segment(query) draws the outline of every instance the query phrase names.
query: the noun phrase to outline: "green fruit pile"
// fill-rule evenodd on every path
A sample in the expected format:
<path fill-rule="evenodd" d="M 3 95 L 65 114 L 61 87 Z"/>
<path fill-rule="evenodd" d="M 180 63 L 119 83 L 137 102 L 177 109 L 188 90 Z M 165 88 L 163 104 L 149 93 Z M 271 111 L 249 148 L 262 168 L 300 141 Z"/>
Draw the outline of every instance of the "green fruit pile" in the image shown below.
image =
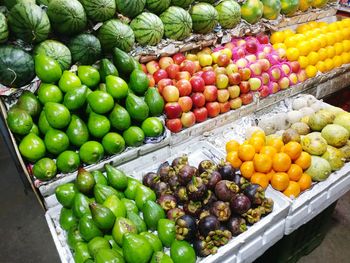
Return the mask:
<path fill-rule="evenodd" d="M 60 226 L 67 231 L 67 244 L 73 252 L 75 262 L 121 262 L 134 263 L 159 262 L 172 263 L 183 262 L 194 263 L 196 259 L 195 251 L 188 242 L 176 240 L 175 222 L 166 218 L 165 213 L 161 206 L 156 203 L 156 194 L 148 187 L 143 185 L 135 179 L 126 176 L 124 172 L 110 165 L 105 165 L 106 176 L 99 171 L 89 172 L 80 168 L 75 182 L 62 185 L 56 188 L 55 194 L 62 207 L 59 219 Z M 163 247 L 170 247 L 170 256 L 163 252 Z M 151 232 L 157 229 L 157 234 Z"/>
<path fill-rule="evenodd" d="M 49 180 L 55 176 L 57 172 L 66 173 L 75 171 L 81 164 L 93 164 L 100 161 L 103 157 L 118 154 L 124 151 L 126 147 L 136 147 L 142 145 L 146 137 L 160 137 L 164 131 L 163 123 L 156 117 L 163 113 L 164 101 L 156 89 L 149 89 L 149 81 L 147 76 L 141 69 L 140 64 L 122 50 L 115 48 L 113 54 L 114 65 L 109 59 L 102 59 L 98 65 L 94 66 L 79 65 L 76 73 L 62 69 L 59 63 L 50 57 L 40 53 L 35 58 L 35 68 L 36 74 L 42 82 L 36 94 L 26 91 L 19 97 L 18 102 L 8 111 L 7 124 L 18 140 L 20 153 L 28 161 L 34 163 L 33 174 L 38 180 Z"/>

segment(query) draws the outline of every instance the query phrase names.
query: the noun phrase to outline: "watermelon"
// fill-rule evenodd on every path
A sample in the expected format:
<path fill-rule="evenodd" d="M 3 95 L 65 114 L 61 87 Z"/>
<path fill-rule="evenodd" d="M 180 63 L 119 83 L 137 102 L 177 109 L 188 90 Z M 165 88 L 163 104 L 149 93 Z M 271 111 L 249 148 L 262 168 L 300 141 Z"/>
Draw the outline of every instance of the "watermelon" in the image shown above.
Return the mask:
<path fill-rule="evenodd" d="M 291 16 L 298 10 L 299 6 L 299 0 L 281 0 L 281 13 L 287 16 Z"/>
<path fill-rule="evenodd" d="M 8 10 L 11 10 L 13 6 L 14 7 L 16 4 L 21 3 L 28 3 L 35 4 L 35 0 L 5 0 L 3 1 L 5 6 L 6 6 Z"/>
<path fill-rule="evenodd" d="M 80 0 L 85 10 L 88 17 L 92 20 L 98 22 L 102 22 L 107 20 L 113 18 L 116 12 L 116 7 L 115 0 Z"/>
<path fill-rule="evenodd" d="M 3 43 L 7 41 L 9 33 L 8 30 L 8 26 L 6 18 L 4 14 L 2 13 L 0 13 L 0 43 Z"/>
<path fill-rule="evenodd" d="M 277 19 L 280 13 L 281 9 L 281 1 L 279 0 L 261 0 L 261 3 L 262 1 L 264 7 L 263 10 L 263 16 L 264 18 L 269 20 L 273 20 Z"/>
<path fill-rule="evenodd" d="M 181 40 L 187 37 L 191 34 L 192 28 L 192 21 L 191 17 L 187 11 L 180 7 L 173 6 L 168 8 L 165 12 L 160 15 L 160 19 L 162 20 L 164 27 L 164 35 L 168 38 L 176 40 Z"/>
<path fill-rule="evenodd" d="M 48 5 L 50 1 L 51 0 L 36 0 L 36 3 L 39 5 L 43 5 L 48 6 Z"/>
<path fill-rule="evenodd" d="M 72 39 L 69 44 L 68 46 L 70 50 L 72 55 L 73 63 L 78 63 L 84 65 L 91 65 L 97 61 L 101 56 L 101 45 L 99 39 L 94 36 L 95 35 L 89 34 L 80 34 Z"/>
<path fill-rule="evenodd" d="M 55 31 L 61 34 L 68 35 L 73 35 L 82 32 L 85 28 L 87 23 L 87 19 L 86 14 L 82 5 L 78 0 L 51 0 L 49 4 L 47 12 L 53 27 Z"/>
<path fill-rule="evenodd" d="M 154 45 L 158 44 L 161 40 L 163 36 L 164 32 L 164 27 L 162 21 L 157 15 L 147 12 L 143 12 L 131 21 L 130 25 L 132 29 L 134 32 L 136 40 L 139 44 L 144 45 Z"/>
<path fill-rule="evenodd" d="M 328 0 L 313 0 L 312 3 L 312 7 L 319 8 L 324 7 L 328 2 Z"/>
<path fill-rule="evenodd" d="M 159 14 L 163 12 L 170 6 L 171 0 L 146 0 L 146 7 L 148 10 L 149 11 L 156 14 Z"/>
<path fill-rule="evenodd" d="M 199 3 L 195 5 L 190 9 L 191 19 L 192 17 L 193 30 L 197 33 L 205 34 L 210 32 L 214 29 L 218 22 L 219 15 L 215 8 L 211 5 L 207 3 Z"/>
<path fill-rule="evenodd" d="M 200 0 L 197 2 L 204 2 L 212 4 L 213 4 L 218 0 Z"/>
<path fill-rule="evenodd" d="M 54 40 L 45 40 L 36 46 L 34 50 L 34 55 L 40 54 L 44 54 L 47 56 L 52 58 L 58 62 L 63 70 L 66 70 L 70 68 L 72 58 L 71 55 L 69 48 L 62 43 Z"/>
<path fill-rule="evenodd" d="M 48 37 L 51 28 L 49 19 L 46 13 L 38 6 L 34 4 L 29 3 L 23 4 L 24 3 L 19 3 L 12 8 L 9 14 L 8 21 L 11 32 L 18 38 L 30 43 L 34 43 L 43 41 Z"/>
<path fill-rule="evenodd" d="M 130 26 L 124 23 L 117 19 L 112 19 L 105 22 L 100 28 L 98 32 L 98 39 L 100 40 L 102 47 L 105 51 L 111 51 L 115 47 L 119 48 L 128 53 L 134 45 L 135 39 L 134 33 Z"/>
<path fill-rule="evenodd" d="M 181 7 L 185 9 L 189 7 L 194 1 L 195 0 L 171 0 L 171 6 L 176 6 Z"/>
<path fill-rule="evenodd" d="M 135 17 L 142 12 L 145 7 L 146 1 L 147 0 L 115 0 L 117 9 L 120 13 L 130 18 L 134 18 Z"/>
<path fill-rule="evenodd" d="M 219 22 L 222 27 L 226 29 L 230 29 L 234 27 L 240 22 L 241 18 L 240 5 L 236 2 L 232 0 L 225 0 L 221 2 L 215 7 L 219 15 Z"/>
<path fill-rule="evenodd" d="M 0 46 L 0 83 L 4 85 L 17 88 L 27 84 L 35 77 L 34 61 L 31 55 L 19 48 L 10 46 Z"/>
<path fill-rule="evenodd" d="M 258 0 L 247 0 L 241 7 L 241 14 L 242 18 L 248 22 L 248 23 L 253 24 L 257 22 L 262 18 L 263 14 L 263 4 Z"/>

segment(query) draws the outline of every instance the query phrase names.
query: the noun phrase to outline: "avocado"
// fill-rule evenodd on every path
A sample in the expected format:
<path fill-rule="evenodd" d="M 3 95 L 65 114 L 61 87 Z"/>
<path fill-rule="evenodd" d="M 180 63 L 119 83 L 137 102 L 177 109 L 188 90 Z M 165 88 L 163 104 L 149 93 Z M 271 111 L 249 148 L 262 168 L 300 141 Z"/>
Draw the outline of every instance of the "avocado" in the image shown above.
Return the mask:
<path fill-rule="evenodd" d="M 129 84 L 129 88 L 133 90 L 135 94 L 142 96 L 144 95 L 147 90 L 149 86 L 149 80 L 147 76 L 142 70 L 138 69 L 134 69 L 131 74 L 130 77 Z"/>
<path fill-rule="evenodd" d="M 16 108 L 17 107 L 28 112 L 33 118 L 38 117 L 41 111 L 41 105 L 38 99 L 32 92 L 28 91 L 24 91 L 19 98 L 16 104 Z"/>
<path fill-rule="evenodd" d="M 62 104 L 57 103 L 53 102 L 47 102 L 45 105 L 44 109 L 47 121 L 48 121 L 49 125 L 53 127 L 53 128 L 60 129 L 65 128 L 69 123 L 71 119 L 71 116 L 69 110 Z"/>
<path fill-rule="evenodd" d="M 94 113 L 95 112 L 91 112 L 89 116 L 88 122 L 87 124 L 90 134 L 97 138 L 101 138 L 109 132 L 110 128 L 110 122 L 106 116 Z"/>
<path fill-rule="evenodd" d="M 124 73 L 122 74 L 129 75 L 134 69 L 134 62 L 132 61 L 132 57 L 130 56 L 125 52 L 118 48 L 114 48 L 113 53 L 113 61 L 117 68 L 119 72 Z"/>
<path fill-rule="evenodd" d="M 84 85 L 81 86 L 74 89 L 70 90 L 65 94 L 63 104 L 70 110 L 76 110 L 82 107 L 85 103 L 87 96 L 87 87 Z"/>
<path fill-rule="evenodd" d="M 113 109 L 109 115 L 109 119 L 111 123 L 112 127 L 118 130 L 123 131 L 130 127 L 131 123 L 131 118 L 128 111 L 125 108 L 118 104 L 115 104 L 114 108 Z"/>
<path fill-rule="evenodd" d="M 15 107 L 13 107 L 8 111 L 7 116 L 7 124 L 10 130 L 14 133 L 20 135 L 24 135 L 28 134 L 31 130 L 33 126 L 33 122 L 32 118 L 28 112 L 22 109 Z"/>
<path fill-rule="evenodd" d="M 164 105 L 164 100 L 156 88 L 149 88 L 146 93 L 145 96 L 145 101 L 149 108 L 150 114 L 152 116 L 159 116 L 163 113 Z"/>
<path fill-rule="evenodd" d="M 99 71 L 101 79 L 101 81 L 105 83 L 106 81 L 106 77 L 110 75 L 118 77 L 119 75 L 118 71 L 114 64 L 108 59 L 105 58 L 101 60 L 99 67 Z"/>
<path fill-rule="evenodd" d="M 81 119 L 76 115 L 72 115 L 71 120 L 67 128 L 66 133 L 68 137 L 71 144 L 75 146 L 79 147 L 83 144 L 88 141 L 89 137 L 89 132 L 87 127 L 83 120 Z"/>
<path fill-rule="evenodd" d="M 149 109 L 147 105 L 143 99 L 135 95 L 136 94 L 129 93 L 126 99 L 126 103 L 125 101 L 127 111 L 128 111 L 132 119 L 136 121 L 141 122 L 146 119 L 149 115 Z"/>

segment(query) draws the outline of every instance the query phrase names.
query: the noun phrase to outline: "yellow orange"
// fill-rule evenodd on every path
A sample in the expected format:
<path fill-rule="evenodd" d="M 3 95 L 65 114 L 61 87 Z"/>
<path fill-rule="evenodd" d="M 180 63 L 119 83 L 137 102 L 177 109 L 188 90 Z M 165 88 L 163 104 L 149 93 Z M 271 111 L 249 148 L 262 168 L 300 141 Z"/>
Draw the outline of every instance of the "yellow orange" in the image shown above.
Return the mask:
<path fill-rule="evenodd" d="M 269 156 L 271 157 L 269 158 L 273 158 L 273 157 L 277 152 L 276 148 L 275 148 L 272 146 L 263 146 L 260 151 L 260 153 L 265 154 Z"/>
<path fill-rule="evenodd" d="M 304 69 L 309 65 L 309 62 L 307 57 L 305 56 L 299 56 L 298 61 L 300 65 L 301 68 Z"/>
<path fill-rule="evenodd" d="M 291 181 L 290 181 L 287 187 L 282 193 L 290 198 L 295 198 L 299 196 L 301 191 L 300 186 L 297 182 Z"/>
<path fill-rule="evenodd" d="M 270 40 L 271 44 L 282 43 L 285 39 L 285 37 L 284 32 L 275 32 L 271 35 Z"/>
<path fill-rule="evenodd" d="M 317 68 L 315 66 L 311 65 L 310 65 L 308 66 L 307 66 L 306 70 L 306 74 L 308 78 L 311 78 L 316 76 L 317 72 Z"/>
<path fill-rule="evenodd" d="M 276 172 L 276 173 L 272 175 L 271 182 L 272 187 L 277 190 L 282 191 L 283 191 L 288 187 L 289 183 L 289 177 L 287 173 L 281 172 Z"/>
<path fill-rule="evenodd" d="M 275 175 L 275 171 L 274 170 L 270 170 L 267 174 L 266 172 L 266 176 L 269 181 L 271 181 L 271 179 L 273 175 L 274 173 Z"/>
<path fill-rule="evenodd" d="M 284 145 L 283 152 L 287 154 L 293 161 L 299 158 L 302 152 L 302 147 L 299 142 L 291 141 Z"/>
<path fill-rule="evenodd" d="M 266 174 L 258 172 L 257 172 L 253 174 L 250 179 L 251 183 L 260 185 L 262 187 L 265 189 L 268 187 L 269 183 L 269 181 L 266 175 Z"/>
<path fill-rule="evenodd" d="M 298 182 L 298 183 L 300 187 L 301 191 L 303 191 L 310 188 L 312 184 L 312 180 L 311 176 L 305 173 L 303 173 L 301 177 Z"/>
<path fill-rule="evenodd" d="M 243 161 L 249 161 L 253 160 L 255 153 L 255 149 L 252 145 L 248 144 L 244 144 L 246 145 L 240 145 L 239 149 L 238 150 L 238 154 L 239 158 Z"/>
<path fill-rule="evenodd" d="M 235 169 L 237 169 L 241 166 L 242 162 L 238 156 L 238 155 L 237 151 L 230 151 L 232 152 L 228 152 L 226 156 L 226 161 L 230 163 Z"/>
<path fill-rule="evenodd" d="M 266 154 L 260 153 L 262 154 L 257 154 L 255 155 L 253 160 L 254 166 L 255 171 L 263 173 L 266 173 L 270 171 L 272 167 L 272 160 L 270 156 Z"/>
<path fill-rule="evenodd" d="M 294 181 L 298 181 L 301 177 L 303 173 L 303 169 L 299 166 L 296 164 L 291 164 L 291 165 L 288 171 L 287 172 L 288 175 L 290 180 Z"/>
<path fill-rule="evenodd" d="M 300 156 L 294 161 L 294 163 L 301 167 L 304 171 L 305 170 L 311 165 L 311 158 L 310 154 L 306 152 L 302 152 Z"/>
<path fill-rule="evenodd" d="M 265 144 L 265 139 L 259 136 L 253 136 L 249 141 L 251 145 L 255 148 L 255 152 L 258 153 L 260 150 Z"/>
<path fill-rule="evenodd" d="M 331 71 L 334 67 L 334 63 L 332 59 L 331 58 L 327 58 L 325 61 L 326 67 L 327 67 L 327 71 Z"/>
<path fill-rule="evenodd" d="M 275 154 L 272 161 L 272 166 L 274 171 L 279 172 L 287 172 L 291 165 L 291 160 L 289 156 L 285 153 L 281 152 L 276 154 Z"/>
<path fill-rule="evenodd" d="M 227 142 L 225 148 L 226 148 L 226 152 L 237 151 L 238 151 L 240 144 L 235 140 L 231 140 Z"/>
<path fill-rule="evenodd" d="M 336 55 L 333 59 L 334 68 L 340 67 L 342 64 L 342 57 L 337 55 L 337 57 Z"/>
<path fill-rule="evenodd" d="M 309 53 L 307 57 L 308 59 L 309 65 L 316 65 L 319 60 L 320 60 L 319 57 L 318 53 L 314 51 L 313 51 Z"/>
<path fill-rule="evenodd" d="M 282 140 L 278 138 L 273 138 L 269 139 L 266 143 L 269 147 L 270 146 L 274 147 L 277 151 L 278 153 L 284 145 Z"/>
<path fill-rule="evenodd" d="M 311 45 L 310 47 L 309 41 L 302 41 L 298 43 L 297 42 L 296 48 L 298 49 L 301 56 L 305 56 L 309 54 L 311 50 Z"/>
<path fill-rule="evenodd" d="M 324 48 L 320 48 L 318 52 L 317 52 L 319 56 L 319 60 L 322 61 L 323 61 L 328 58 L 327 50 Z"/>
<path fill-rule="evenodd" d="M 288 48 L 286 53 L 287 57 L 288 60 L 291 61 L 297 61 L 299 57 L 299 50 L 297 48 L 291 47 L 289 48 Z"/>
<path fill-rule="evenodd" d="M 248 179 L 250 179 L 253 174 L 255 173 L 253 161 L 245 161 L 247 162 L 243 162 L 240 168 L 241 175 L 245 178 Z"/>
<path fill-rule="evenodd" d="M 263 138 L 265 142 L 265 140 L 266 136 L 264 131 L 262 130 L 257 130 L 253 132 L 251 136 L 251 137 L 255 137 L 257 136 Z"/>

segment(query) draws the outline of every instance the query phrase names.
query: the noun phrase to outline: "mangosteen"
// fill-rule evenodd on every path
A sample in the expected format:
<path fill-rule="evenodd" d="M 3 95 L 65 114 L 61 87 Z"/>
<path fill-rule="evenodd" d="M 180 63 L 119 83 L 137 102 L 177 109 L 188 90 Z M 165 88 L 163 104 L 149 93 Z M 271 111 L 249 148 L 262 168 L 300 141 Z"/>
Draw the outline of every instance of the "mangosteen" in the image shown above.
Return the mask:
<path fill-rule="evenodd" d="M 198 217 L 200 219 L 204 218 L 205 217 L 210 215 L 211 214 L 209 210 L 205 209 L 203 209 L 200 213 Z"/>
<path fill-rule="evenodd" d="M 177 205 L 177 198 L 172 195 L 164 194 L 166 195 L 161 195 L 159 199 L 157 201 L 164 210 L 167 211 L 176 207 Z"/>
<path fill-rule="evenodd" d="M 185 213 L 181 208 L 176 207 L 174 208 L 173 208 L 167 211 L 167 218 L 171 220 L 175 220 L 174 221 L 179 217 L 186 214 Z"/>
<path fill-rule="evenodd" d="M 257 205 L 263 204 L 262 203 L 265 197 L 265 192 L 263 188 L 260 185 L 256 184 L 250 184 L 245 188 L 244 193 L 250 200 L 252 204 Z"/>
<path fill-rule="evenodd" d="M 185 186 L 191 181 L 192 177 L 196 175 L 197 170 L 195 167 L 187 165 L 184 165 L 180 170 L 179 168 L 178 176 L 178 180 L 180 184 L 180 185 Z"/>
<path fill-rule="evenodd" d="M 158 182 L 160 181 L 160 176 L 157 174 L 153 172 L 150 172 L 148 173 L 143 176 L 143 180 L 142 181 L 144 185 L 149 187 L 153 189 L 154 185 Z"/>
<path fill-rule="evenodd" d="M 184 215 L 177 218 L 175 223 L 176 231 L 176 239 L 179 240 L 184 240 L 191 241 L 195 236 L 197 232 L 197 228 L 196 219 L 190 215 L 185 215 L 187 214 Z"/>
<path fill-rule="evenodd" d="M 220 228 L 216 230 L 209 232 L 207 236 L 206 236 L 204 240 L 208 242 L 212 242 L 214 246 L 219 247 L 224 245 L 227 244 L 232 237 L 232 233 L 228 230 L 226 228 L 222 229 L 221 230 L 221 225 Z"/>
<path fill-rule="evenodd" d="M 230 205 L 232 212 L 239 214 L 243 214 L 247 212 L 251 207 L 251 202 L 249 198 L 243 194 L 238 194 L 231 200 Z"/>
<path fill-rule="evenodd" d="M 218 201 L 217 201 L 212 204 L 210 211 L 211 214 L 217 217 L 219 221 L 226 221 L 230 218 L 231 214 L 231 210 L 228 202 Z"/>
<path fill-rule="evenodd" d="M 241 176 L 237 173 L 235 173 L 234 177 L 233 175 L 233 179 L 232 181 L 237 184 L 240 188 L 242 190 L 244 190 L 250 183 L 247 179 Z"/>
<path fill-rule="evenodd" d="M 187 202 L 183 205 L 183 208 L 186 214 L 193 215 L 191 216 L 197 217 L 200 213 L 202 209 L 202 203 L 199 201 L 194 202 L 194 201 L 191 200 Z"/>
<path fill-rule="evenodd" d="M 170 166 L 168 162 L 163 162 L 159 167 L 157 172 L 160 177 L 160 180 L 166 182 L 172 177 L 176 175 L 175 174 L 174 169 Z"/>
<path fill-rule="evenodd" d="M 205 208 L 209 208 L 213 202 L 217 201 L 217 199 L 213 192 L 210 190 L 209 189 L 206 193 L 205 198 L 203 201 L 203 204 Z"/>
<path fill-rule="evenodd" d="M 175 192 L 175 195 L 178 200 L 179 203 L 184 203 L 188 201 L 188 199 L 187 190 L 185 186 L 180 186 L 182 187 L 177 188 Z"/>
<path fill-rule="evenodd" d="M 163 182 L 157 182 L 154 186 L 153 190 L 154 190 L 158 198 L 159 197 L 162 195 L 166 194 L 171 193 L 170 189 L 167 183 Z"/>
<path fill-rule="evenodd" d="M 195 239 L 193 243 L 193 247 L 198 257 L 205 257 L 210 255 L 211 254 L 216 254 L 218 249 L 217 247 L 213 245 L 213 242 L 208 242 L 204 240 L 199 239 Z"/>
<path fill-rule="evenodd" d="M 259 221 L 260 221 L 261 217 L 261 209 L 262 208 L 258 207 L 253 209 L 254 208 L 249 209 L 246 213 L 242 214 L 242 216 L 249 224 L 253 224 Z"/>
<path fill-rule="evenodd" d="M 207 237 L 210 232 L 217 230 L 220 228 L 220 222 L 215 216 L 211 215 L 209 215 L 199 220 L 198 227 L 199 232 L 202 236 Z"/>
<path fill-rule="evenodd" d="M 226 162 L 222 159 L 220 163 L 217 165 L 217 169 L 218 171 L 221 175 L 224 180 L 228 180 L 232 181 L 236 172 L 235 168 L 228 162 Z"/>
<path fill-rule="evenodd" d="M 218 182 L 222 180 L 221 174 L 218 171 L 214 170 L 215 171 L 207 170 L 209 171 L 205 171 L 200 174 L 200 178 L 202 179 L 204 183 L 207 187 L 209 189 L 210 189 L 214 190 L 215 186 Z"/>
<path fill-rule="evenodd" d="M 227 225 L 228 229 L 229 229 L 233 236 L 236 236 L 246 231 L 247 229 L 247 227 L 245 219 L 239 216 L 233 216 L 228 220 Z"/>
<path fill-rule="evenodd" d="M 188 183 L 186 188 L 187 190 L 188 198 L 191 200 L 197 201 L 202 200 L 206 193 L 206 191 L 207 189 L 202 180 L 200 177 L 193 177 L 191 181 Z"/>
<path fill-rule="evenodd" d="M 222 180 L 218 182 L 215 187 L 215 193 L 218 198 L 219 199 L 223 201 L 228 202 L 238 193 L 240 189 L 239 189 L 238 185 L 233 182 L 226 180 Z"/>
<path fill-rule="evenodd" d="M 171 176 L 168 180 L 168 182 L 167 182 L 169 186 L 172 191 L 175 191 L 179 185 L 178 179 L 177 176 Z"/>
<path fill-rule="evenodd" d="M 274 204 L 274 201 L 270 198 L 265 198 L 262 203 L 260 207 L 262 208 L 262 215 L 268 214 L 272 212 Z"/>
<path fill-rule="evenodd" d="M 216 166 L 214 162 L 210 160 L 204 160 L 200 162 L 198 166 L 198 170 L 199 174 L 203 173 L 203 172 L 216 170 Z"/>
<path fill-rule="evenodd" d="M 172 167 L 178 170 L 179 169 L 183 166 L 186 165 L 188 165 L 188 157 L 187 155 L 183 155 L 183 156 L 175 158 L 172 162 Z"/>

